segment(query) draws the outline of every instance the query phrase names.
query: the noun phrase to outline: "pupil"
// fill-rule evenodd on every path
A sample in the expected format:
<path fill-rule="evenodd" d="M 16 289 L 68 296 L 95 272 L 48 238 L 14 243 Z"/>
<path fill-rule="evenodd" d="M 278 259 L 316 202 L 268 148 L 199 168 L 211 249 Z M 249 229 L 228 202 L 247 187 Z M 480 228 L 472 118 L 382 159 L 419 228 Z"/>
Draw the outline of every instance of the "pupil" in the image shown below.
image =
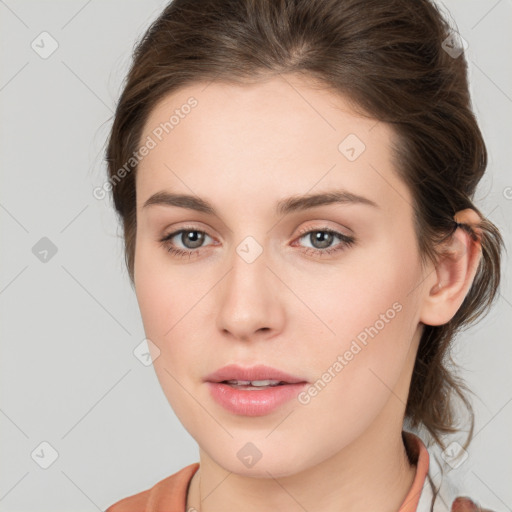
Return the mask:
<path fill-rule="evenodd" d="M 324 248 L 329 247 L 332 241 L 332 239 L 334 235 L 332 233 L 326 232 L 318 231 L 311 234 L 313 246 L 319 248 Z M 321 245 L 319 247 L 315 245 L 318 241 Z M 324 238 L 324 240 L 321 239 Z"/>
<path fill-rule="evenodd" d="M 203 239 L 203 234 L 198 231 L 187 231 L 189 232 L 184 232 L 182 235 L 182 241 L 187 248 L 196 248 L 201 246 Z M 192 242 L 192 246 L 188 245 Z"/>

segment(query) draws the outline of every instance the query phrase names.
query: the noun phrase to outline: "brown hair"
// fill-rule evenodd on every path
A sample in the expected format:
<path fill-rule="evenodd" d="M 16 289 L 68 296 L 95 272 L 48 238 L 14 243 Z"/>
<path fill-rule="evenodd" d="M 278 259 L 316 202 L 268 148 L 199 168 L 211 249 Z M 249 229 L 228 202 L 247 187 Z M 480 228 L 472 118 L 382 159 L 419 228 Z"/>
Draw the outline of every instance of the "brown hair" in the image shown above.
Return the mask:
<path fill-rule="evenodd" d="M 151 25 L 135 48 L 133 62 L 118 103 L 106 153 L 106 159 L 115 207 L 123 223 L 126 265 L 133 286 L 136 222 L 135 162 L 129 159 L 137 151 L 145 122 L 159 99 L 191 83 L 214 80 L 227 83 L 248 83 L 282 73 L 299 73 L 350 99 L 363 114 L 393 125 L 397 142 L 393 147 L 397 171 L 413 193 L 418 245 L 424 261 L 437 259 L 439 243 L 454 232 L 454 213 L 471 207 L 482 216 L 479 232 L 482 249 L 482 258 L 471 288 L 454 317 L 443 326 L 425 326 L 415 363 L 405 415 L 413 427 L 424 426 L 439 445 L 445 447 L 441 435 L 458 431 L 453 398 L 460 397 L 470 414 L 471 425 L 465 448 L 471 442 L 475 416 L 465 392 L 469 391 L 453 371 L 449 349 L 456 332 L 482 316 L 496 297 L 500 280 L 500 259 L 503 242 L 498 230 L 473 204 L 475 189 L 487 166 L 486 148 L 470 104 L 465 56 L 446 53 L 442 45 L 451 32 L 450 26 L 432 2 L 421 0 L 174 0 Z M 125 168 L 122 179 L 116 173 Z"/>

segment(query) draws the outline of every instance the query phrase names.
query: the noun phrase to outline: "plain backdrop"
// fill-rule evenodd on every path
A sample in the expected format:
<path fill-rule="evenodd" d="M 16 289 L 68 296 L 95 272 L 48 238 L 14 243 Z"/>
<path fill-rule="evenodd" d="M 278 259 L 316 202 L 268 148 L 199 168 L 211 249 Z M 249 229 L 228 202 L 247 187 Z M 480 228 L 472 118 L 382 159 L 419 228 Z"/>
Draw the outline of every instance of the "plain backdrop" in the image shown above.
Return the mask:
<path fill-rule="evenodd" d="M 133 353 L 145 337 L 139 311 L 124 265 L 121 232 L 110 199 L 96 200 L 91 191 L 105 182 L 104 145 L 134 44 L 167 3 L 160 0 L 0 0 L 0 106 L 1 110 L 0 265 L 1 350 L 0 365 L 0 512 L 101 511 L 117 500 L 143 490 L 198 459 L 198 446 L 177 420 L 160 387 L 151 365 L 145 366 Z M 508 273 L 509 262 L 505 261 L 501 295 L 490 315 L 459 337 L 454 352 L 469 386 L 475 391 L 476 435 L 465 462 L 454 473 L 482 503 L 496 511 L 512 510 L 512 386 L 511 367 L 512 290 Z M 489 169 L 477 193 L 477 204 L 501 230 L 510 246 L 512 219 L 511 123 L 512 115 L 512 0 L 445 0 L 460 33 L 467 42 L 473 104 L 489 150 Z"/>

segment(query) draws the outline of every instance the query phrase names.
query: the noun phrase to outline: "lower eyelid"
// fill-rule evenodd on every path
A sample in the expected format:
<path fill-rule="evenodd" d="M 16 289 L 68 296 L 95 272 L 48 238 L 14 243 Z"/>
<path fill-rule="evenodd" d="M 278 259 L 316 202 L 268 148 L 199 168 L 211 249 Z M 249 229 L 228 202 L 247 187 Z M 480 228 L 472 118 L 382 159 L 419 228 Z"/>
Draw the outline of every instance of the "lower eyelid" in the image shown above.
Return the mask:
<path fill-rule="evenodd" d="M 304 246 L 301 245 L 303 251 L 307 253 L 325 254 L 327 255 L 347 248 L 355 243 L 355 239 L 353 237 L 349 237 L 345 235 L 333 233 L 331 232 L 339 241 L 328 247 L 324 248 L 319 248 Z M 295 240 L 297 240 L 294 244 L 298 243 L 299 240 L 309 234 L 307 233 L 304 235 L 302 235 Z M 321 230 L 313 230 L 316 231 L 323 231 Z"/>
<path fill-rule="evenodd" d="M 338 238 L 339 242 L 332 246 L 326 248 L 320 249 L 312 247 L 307 247 L 301 246 L 305 252 L 329 253 L 337 250 L 341 250 L 346 247 L 353 244 L 355 241 L 354 237 L 346 235 L 331 228 L 315 228 L 303 231 L 294 239 L 294 243 L 311 234 L 317 232 L 326 232 L 331 234 Z M 188 227 L 190 228 L 182 228 L 163 236 L 159 241 L 164 245 L 167 251 L 172 252 L 171 248 L 177 252 L 181 252 L 187 254 L 198 253 L 212 245 L 211 243 L 193 249 L 183 248 L 170 243 L 173 238 L 186 232 L 191 232 L 195 231 L 202 234 L 214 241 L 213 237 L 203 230 Z"/>
<path fill-rule="evenodd" d="M 170 233 L 164 236 L 160 241 L 166 244 L 170 244 L 171 240 L 176 237 L 181 235 L 187 232 L 194 232 L 200 233 L 205 236 L 213 240 L 213 237 L 206 232 L 198 229 L 192 229 L 181 229 Z M 172 244 L 175 248 L 184 251 L 189 251 L 196 252 L 206 247 L 206 245 L 202 246 L 195 249 L 191 249 L 178 247 Z M 211 246 L 211 244 L 206 244 Z"/>
<path fill-rule="evenodd" d="M 335 230 L 331 228 L 324 228 L 322 229 L 311 229 L 300 233 L 296 240 L 299 240 L 314 233 L 320 232 L 327 233 L 331 234 L 338 239 L 343 242 L 349 242 L 354 241 L 354 237 L 340 232 Z"/>

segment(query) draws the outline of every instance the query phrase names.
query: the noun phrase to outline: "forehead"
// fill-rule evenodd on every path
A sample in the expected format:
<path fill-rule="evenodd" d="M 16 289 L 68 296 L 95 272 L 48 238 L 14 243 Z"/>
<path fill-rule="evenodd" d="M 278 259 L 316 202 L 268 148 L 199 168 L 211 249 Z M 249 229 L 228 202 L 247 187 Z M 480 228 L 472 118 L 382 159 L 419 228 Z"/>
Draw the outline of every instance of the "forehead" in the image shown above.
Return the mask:
<path fill-rule="evenodd" d="M 263 82 L 242 85 L 217 82 L 193 84 L 168 95 L 156 105 L 146 121 L 140 143 L 153 146 L 139 163 L 137 175 L 137 201 L 139 210 L 148 196 L 163 189 L 196 194 L 221 202 L 233 200 L 233 192 L 244 198 L 240 205 L 248 207 L 250 201 L 264 202 L 264 198 L 279 197 L 341 186 L 356 194 L 369 196 L 375 200 L 396 199 L 396 193 L 407 196 L 408 192 L 394 171 L 391 148 L 395 136 L 389 126 L 357 113 L 347 99 L 301 77 L 286 74 Z"/>

